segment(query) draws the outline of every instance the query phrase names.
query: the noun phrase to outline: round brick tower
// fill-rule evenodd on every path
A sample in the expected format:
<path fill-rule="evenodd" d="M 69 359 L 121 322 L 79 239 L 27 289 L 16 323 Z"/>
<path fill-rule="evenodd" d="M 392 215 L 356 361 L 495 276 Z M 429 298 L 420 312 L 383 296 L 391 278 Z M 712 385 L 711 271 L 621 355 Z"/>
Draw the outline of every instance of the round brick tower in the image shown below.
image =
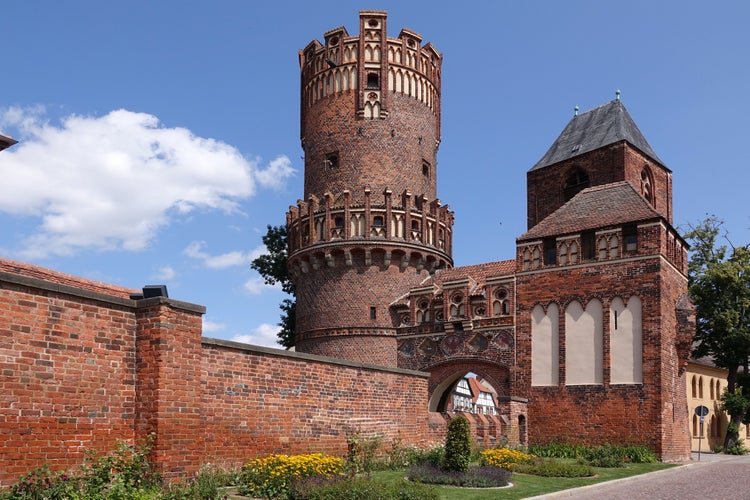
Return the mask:
<path fill-rule="evenodd" d="M 451 266 L 453 213 L 436 198 L 436 155 L 440 140 L 440 75 L 442 56 L 431 44 L 423 45 L 421 35 L 404 28 L 396 39 L 387 37 L 385 11 L 361 11 L 359 36 L 349 36 L 344 26 L 325 32 L 323 44 L 314 39 L 300 53 L 301 83 L 301 139 L 305 157 L 305 198 L 287 212 L 289 268 L 297 292 L 296 347 L 298 351 L 393 367 L 397 366 L 395 329 L 401 323 L 388 306 L 424 280 L 434 269 Z"/>

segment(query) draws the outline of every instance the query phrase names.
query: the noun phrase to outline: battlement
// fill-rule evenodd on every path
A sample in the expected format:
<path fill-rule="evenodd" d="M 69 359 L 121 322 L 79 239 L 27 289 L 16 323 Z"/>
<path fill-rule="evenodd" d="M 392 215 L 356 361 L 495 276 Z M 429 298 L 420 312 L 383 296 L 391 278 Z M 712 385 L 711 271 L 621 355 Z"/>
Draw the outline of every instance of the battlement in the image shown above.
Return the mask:
<path fill-rule="evenodd" d="M 318 40 L 311 41 L 299 54 L 302 89 L 302 113 L 320 100 L 332 95 L 354 91 L 358 92 L 357 114 L 361 118 L 386 118 L 389 112 L 389 92 L 413 98 L 427 106 L 438 117 L 440 113 L 439 106 L 442 56 L 430 42 L 422 46 L 422 36 L 412 30 L 402 29 L 397 38 L 386 36 L 386 13 L 381 11 L 361 11 L 360 16 L 360 35 L 351 37 L 343 26 L 325 32 L 322 45 Z M 304 138 L 304 123 L 302 134 Z"/>
<path fill-rule="evenodd" d="M 308 201 L 299 200 L 297 207 L 290 207 L 287 217 L 288 241 L 291 265 L 301 253 L 319 247 L 337 243 L 386 245 L 411 246 L 422 252 L 426 251 L 437 254 L 439 261 L 446 265 L 451 265 L 452 231 L 454 216 L 448 205 L 442 205 L 439 199 L 430 200 L 425 196 L 415 196 L 407 190 L 395 198 L 390 190 L 386 190 L 379 199 L 373 199 L 370 189 L 363 189 L 364 203 L 354 202 L 352 193 L 346 190 L 337 196 L 327 192 L 322 200 L 313 195 Z"/>

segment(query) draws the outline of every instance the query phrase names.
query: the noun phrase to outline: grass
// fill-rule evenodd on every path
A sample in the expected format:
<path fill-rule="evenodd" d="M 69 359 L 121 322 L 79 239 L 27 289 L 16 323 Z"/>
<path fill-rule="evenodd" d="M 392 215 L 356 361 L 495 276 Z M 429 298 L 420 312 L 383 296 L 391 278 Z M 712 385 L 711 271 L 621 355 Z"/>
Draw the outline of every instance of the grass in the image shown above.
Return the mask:
<path fill-rule="evenodd" d="M 622 468 L 594 468 L 599 476 L 588 478 L 567 478 L 543 477 L 513 474 L 511 480 L 513 487 L 504 489 L 474 489 L 439 486 L 440 498 L 446 500 L 479 500 L 502 499 L 521 499 L 571 488 L 579 487 L 665 469 L 675 466 L 673 464 L 653 463 L 651 464 L 630 464 Z M 385 471 L 373 473 L 373 476 L 390 481 L 400 481 L 404 479 L 405 471 Z"/>

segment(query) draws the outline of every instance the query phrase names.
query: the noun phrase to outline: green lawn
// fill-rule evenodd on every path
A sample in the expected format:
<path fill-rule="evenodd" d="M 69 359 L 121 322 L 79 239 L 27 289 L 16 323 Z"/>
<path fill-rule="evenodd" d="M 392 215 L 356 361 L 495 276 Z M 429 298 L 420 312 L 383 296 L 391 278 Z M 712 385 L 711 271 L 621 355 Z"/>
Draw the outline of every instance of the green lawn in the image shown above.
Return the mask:
<path fill-rule="evenodd" d="M 521 499 L 565 489 L 578 487 L 640 474 L 666 469 L 674 466 L 674 464 L 654 463 L 656 464 L 631 464 L 623 468 L 596 468 L 598 476 L 591 478 L 550 478 L 527 475 L 521 475 L 513 474 L 511 481 L 514 487 L 503 489 L 474 489 L 447 487 L 438 487 L 442 499 L 449 500 Z M 372 474 L 380 478 L 396 481 L 401 480 L 405 477 L 407 471 L 385 471 Z"/>

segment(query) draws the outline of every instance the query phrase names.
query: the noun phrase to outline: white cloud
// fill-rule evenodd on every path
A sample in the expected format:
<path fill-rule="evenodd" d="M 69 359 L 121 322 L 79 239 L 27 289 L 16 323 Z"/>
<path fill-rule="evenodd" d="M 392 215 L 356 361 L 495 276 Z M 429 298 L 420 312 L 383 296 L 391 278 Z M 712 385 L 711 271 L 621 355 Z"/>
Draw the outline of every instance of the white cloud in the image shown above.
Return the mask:
<path fill-rule="evenodd" d="M 185 128 L 165 128 L 154 115 L 118 109 L 100 117 L 70 115 L 56 125 L 47 122 L 42 108 L 11 108 L 0 110 L 0 130 L 18 129 L 19 144 L 4 152 L 0 164 L 0 212 L 39 218 L 40 222 L 33 234 L 24 235 L 20 257 L 31 259 L 54 255 L 72 255 L 83 249 L 140 251 L 149 246 L 159 229 L 169 224 L 172 218 L 199 209 L 220 210 L 229 213 L 238 210 L 238 202 L 253 195 L 257 186 L 277 189 L 294 172 L 287 157 L 281 156 L 262 169 L 257 159 L 247 160 L 234 147 L 214 139 L 198 137 Z"/>
<path fill-rule="evenodd" d="M 279 156 L 270 162 L 268 167 L 265 169 L 255 171 L 255 177 L 262 186 L 278 190 L 282 188 L 287 178 L 293 175 L 295 172 L 288 157 L 284 156 Z"/>
<path fill-rule="evenodd" d="M 282 290 L 281 284 L 271 285 L 266 284 L 262 278 L 251 278 L 244 283 L 243 287 L 245 291 L 251 295 L 260 295 L 264 291 L 269 289 L 276 290 Z"/>
<path fill-rule="evenodd" d="M 272 325 L 267 323 L 263 323 L 256 328 L 249 334 L 240 334 L 234 335 L 231 339 L 232 341 L 262 346 L 280 348 L 282 347 L 276 342 L 277 338 L 277 333 L 280 331 L 281 327 L 277 325 Z"/>
<path fill-rule="evenodd" d="M 220 269 L 239 266 L 249 265 L 251 261 L 266 252 L 266 246 L 260 246 L 248 252 L 234 251 L 218 255 L 211 255 L 204 251 L 207 244 L 203 241 L 192 241 L 183 251 L 184 254 L 192 258 L 202 261 L 204 266 L 213 269 Z"/>
<path fill-rule="evenodd" d="M 204 316 L 202 324 L 202 330 L 204 335 L 207 333 L 221 331 L 225 329 L 226 325 L 222 323 L 213 322 L 209 320 L 207 320 Z"/>
<path fill-rule="evenodd" d="M 162 266 L 154 276 L 154 279 L 168 281 L 173 279 L 176 275 L 175 270 L 170 266 Z"/>

